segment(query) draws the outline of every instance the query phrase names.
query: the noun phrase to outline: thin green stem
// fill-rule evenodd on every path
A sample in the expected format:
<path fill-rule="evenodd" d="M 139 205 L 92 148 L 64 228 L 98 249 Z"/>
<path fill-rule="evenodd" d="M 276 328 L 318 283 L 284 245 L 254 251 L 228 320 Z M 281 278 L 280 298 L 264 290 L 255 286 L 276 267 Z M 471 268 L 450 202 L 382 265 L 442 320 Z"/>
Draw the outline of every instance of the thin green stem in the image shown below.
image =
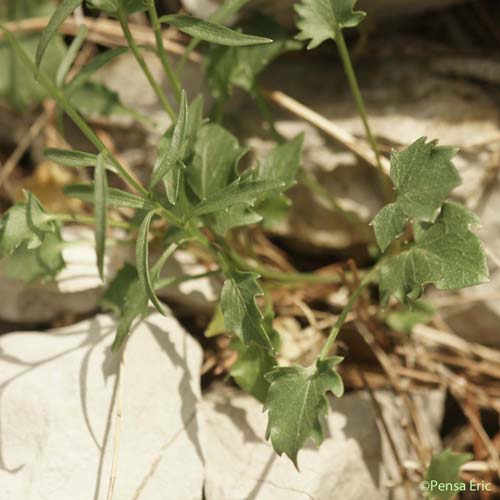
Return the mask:
<path fill-rule="evenodd" d="M 165 110 L 174 122 L 176 118 L 176 114 L 158 83 L 155 79 L 145 61 L 139 47 L 135 41 L 129 27 L 126 13 L 125 13 L 121 7 L 118 13 L 118 19 L 122 28 L 122 30 L 129 46 L 137 61 L 148 81 L 151 87 L 157 96 Z"/>
<path fill-rule="evenodd" d="M 352 294 L 348 301 L 331 330 L 327 340 L 321 351 L 319 358 L 324 360 L 328 355 L 341 329 L 344 324 L 348 314 L 351 310 L 363 291 L 373 280 L 378 269 L 378 266 L 374 266 L 371 270 L 364 278 L 356 289 Z"/>
<path fill-rule="evenodd" d="M 357 108 L 364 127 L 367 138 L 375 156 L 380 183 L 384 197 L 389 201 L 392 199 L 392 191 L 388 185 L 386 176 L 381 161 L 381 155 L 371 130 L 369 123 L 364 101 L 362 97 L 357 79 L 343 35 L 341 27 L 337 24 L 335 28 L 335 39 L 349 85 L 352 93 L 354 97 Z"/>
<path fill-rule="evenodd" d="M 99 138 L 69 101 L 61 90 L 57 88 L 47 75 L 41 70 L 37 69 L 27 53 L 19 43 L 14 35 L 0 25 L 4 32 L 7 39 L 23 63 L 37 76 L 40 83 L 45 89 L 48 94 L 52 96 L 61 108 L 62 108 L 99 152 L 105 152 L 116 168 L 118 174 L 135 190 L 144 196 L 148 194 L 137 179 L 120 163 L 112 153 Z"/>
<path fill-rule="evenodd" d="M 164 46 L 164 41 L 161 26 L 154 1 L 152 1 L 148 9 L 150 18 L 155 36 L 158 54 L 165 73 L 174 91 L 177 102 L 179 103 L 181 98 L 181 86 L 177 77 L 174 73 L 171 67 L 167 53 Z"/>

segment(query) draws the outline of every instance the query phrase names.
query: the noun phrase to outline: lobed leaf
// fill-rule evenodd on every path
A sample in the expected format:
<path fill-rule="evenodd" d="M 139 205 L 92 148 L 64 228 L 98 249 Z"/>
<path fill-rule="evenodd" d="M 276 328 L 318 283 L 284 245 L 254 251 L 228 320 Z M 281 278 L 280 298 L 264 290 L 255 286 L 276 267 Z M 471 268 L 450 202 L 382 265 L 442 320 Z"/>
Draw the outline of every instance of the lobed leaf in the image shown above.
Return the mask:
<path fill-rule="evenodd" d="M 361 23 L 366 14 L 361 11 L 354 11 L 353 9 L 358 0 L 302 0 L 294 7 L 299 17 L 297 25 L 300 31 L 296 38 L 299 40 L 310 40 L 307 48 L 312 49 L 329 39 L 335 40 L 337 30 L 350 27 L 355 27 Z"/>
<path fill-rule="evenodd" d="M 335 357 L 323 360 L 318 359 L 315 365 L 304 367 L 296 365 L 288 367 L 277 367 L 267 374 L 266 378 L 270 385 L 264 409 L 268 411 L 268 425 L 266 433 L 266 439 L 270 439 L 274 449 L 279 455 L 286 454 L 297 467 L 297 454 L 307 440 L 312 438 L 318 446 L 324 440 L 323 420 L 328 412 L 327 392 L 332 392 L 336 397 L 341 397 L 344 389 L 342 380 L 334 368 L 343 359 Z"/>
<path fill-rule="evenodd" d="M 445 202 L 436 223 L 419 222 L 414 225 L 415 243 L 407 250 L 398 255 L 389 257 L 381 264 L 379 280 L 382 304 L 386 304 L 391 296 L 402 302 L 415 300 L 421 296 L 425 284 L 432 283 L 439 289 L 446 290 L 457 289 L 482 283 L 488 280 L 488 270 L 485 256 L 481 242 L 468 228 L 472 225 L 477 225 L 479 222 L 476 216 L 466 208 L 451 202 Z"/>
<path fill-rule="evenodd" d="M 255 298 L 264 294 L 257 282 L 259 275 L 249 272 L 243 272 L 236 270 L 232 270 L 226 275 L 226 279 L 221 294 L 220 305 L 223 313 L 225 325 L 229 332 L 234 332 L 246 346 L 254 344 L 266 349 L 272 349 L 273 346 L 263 325 L 263 317 L 260 310 L 255 302 Z"/>
<path fill-rule="evenodd" d="M 108 185 L 105 164 L 105 155 L 101 152 L 97 158 L 97 162 L 95 170 L 94 183 L 94 203 L 95 225 L 96 254 L 97 258 L 97 265 L 100 277 L 104 280 L 104 262 L 106 238 L 107 224 L 108 192 Z"/>
<path fill-rule="evenodd" d="M 436 141 L 426 142 L 426 138 L 422 137 L 399 153 L 394 151 L 391 156 L 391 168 L 390 175 L 396 190 L 396 202 L 383 208 L 372 221 L 378 243 L 383 252 L 392 241 L 404 232 L 407 224 L 410 220 L 434 222 L 443 203 L 453 189 L 461 183 L 461 178 L 451 160 L 458 150 L 451 147 L 438 147 Z"/>
<path fill-rule="evenodd" d="M 160 23 L 167 23 L 175 27 L 182 32 L 200 40 L 220 45 L 229 46 L 244 46 L 266 44 L 273 41 L 268 38 L 244 34 L 230 29 L 224 26 L 211 21 L 204 20 L 191 16 L 179 14 L 180 15 L 168 15 L 164 16 L 159 19 Z"/>
<path fill-rule="evenodd" d="M 40 66 L 45 52 L 50 42 L 54 37 L 56 35 L 59 28 L 63 23 L 72 13 L 77 7 L 83 3 L 83 0 L 62 0 L 51 17 L 46 28 L 43 31 L 39 41 L 35 58 L 35 64 L 38 70 Z"/>

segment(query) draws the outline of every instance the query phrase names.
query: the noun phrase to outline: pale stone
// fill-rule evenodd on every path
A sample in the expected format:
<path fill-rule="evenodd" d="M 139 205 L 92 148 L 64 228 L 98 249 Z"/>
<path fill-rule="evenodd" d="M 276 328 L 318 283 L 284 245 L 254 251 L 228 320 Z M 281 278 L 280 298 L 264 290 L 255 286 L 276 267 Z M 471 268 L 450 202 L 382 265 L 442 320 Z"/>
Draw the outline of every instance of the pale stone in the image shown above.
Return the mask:
<path fill-rule="evenodd" d="M 115 433 L 117 377 L 121 356 L 110 351 L 115 325 L 110 316 L 101 315 L 67 328 L 41 332 L 19 332 L 7 334 L 0 338 L 0 375 L 1 389 L 0 425 L 1 439 L 0 498 L 8 500 L 100 500 L 106 498 L 110 475 Z M 165 317 L 154 312 L 136 327 L 126 345 L 121 387 L 122 403 L 122 419 L 114 500 L 199 500 L 202 496 L 204 459 L 199 437 L 203 427 L 199 414 L 201 349 L 172 316 Z"/>
<path fill-rule="evenodd" d="M 319 450 L 310 445 L 300 451 L 298 462 L 300 473 L 286 456 L 278 457 L 264 437 L 267 423 L 267 415 L 263 413 L 261 404 L 249 396 L 218 385 L 215 390 L 205 397 L 203 407 L 207 428 L 205 448 L 206 464 L 205 496 L 207 500 L 226 500 L 245 499 L 268 500 L 330 500 L 334 498 L 356 499 L 369 498 L 381 500 L 387 497 L 382 490 L 381 479 L 382 450 L 380 437 L 371 403 L 354 395 L 332 400 L 332 410 L 328 418 L 329 434 Z"/>

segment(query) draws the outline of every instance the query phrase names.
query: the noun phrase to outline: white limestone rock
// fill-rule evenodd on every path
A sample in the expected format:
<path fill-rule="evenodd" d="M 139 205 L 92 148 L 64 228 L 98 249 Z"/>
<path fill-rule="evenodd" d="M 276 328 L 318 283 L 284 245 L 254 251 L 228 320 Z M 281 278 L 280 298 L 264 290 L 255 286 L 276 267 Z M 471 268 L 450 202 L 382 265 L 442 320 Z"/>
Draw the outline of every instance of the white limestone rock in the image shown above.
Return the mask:
<path fill-rule="evenodd" d="M 116 417 L 116 390 L 120 356 L 110 351 L 115 324 L 109 316 L 99 315 L 92 319 L 66 328 L 42 332 L 15 332 L 0 337 L 0 498 L 7 500 L 100 500 L 106 498 L 110 476 Z M 201 349 L 172 316 L 165 317 L 153 312 L 139 324 L 126 344 L 124 371 L 122 375 L 122 417 L 117 474 L 114 496 L 115 500 L 200 500 L 203 486 L 203 454 L 200 442 L 202 427 L 199 414 Z"/>

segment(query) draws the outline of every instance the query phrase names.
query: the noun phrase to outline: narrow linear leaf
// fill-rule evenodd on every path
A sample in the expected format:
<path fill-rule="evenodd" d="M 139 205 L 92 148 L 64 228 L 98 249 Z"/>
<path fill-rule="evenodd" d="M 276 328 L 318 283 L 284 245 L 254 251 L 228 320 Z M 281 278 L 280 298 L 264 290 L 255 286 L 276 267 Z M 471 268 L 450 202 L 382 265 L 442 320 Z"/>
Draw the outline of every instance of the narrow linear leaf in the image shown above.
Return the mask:
<path fill-rule="evenodd" d="M 72 167 L 95 167 L 97 163 L 97 155 L 90 153 L 73 150 L 68 150 L 56 148 L 46 148 L 44 151 L 44 157 L 60 165 Z"/>
<path fill-rule="evenodd" d="M 64 84 L 69 71 L 73 64 L 86 38 L 88 31 L 87 27 L 85 25 L 81 25 L 78 32 L 77 36 L 73 40 L 67 52 L 59 66 L 56 76 L 56 83 L 57 87 L 61 88 Z"/>
<path fill-rule="evenodd" d="M 279 455 L 286 454 L 297 467 L 297 454 L 308 439 L 312 439 L 318 446 L 324 439 L 323 421 L 328 412 L 327 392 L 332 392 L 336 397 L 341 397 L 343 393 L 343 386 L 342 379 L 333 367 L 343 360 L 337 356 L 323 360 L 318 359 L 316 363 L 308 367 L 304 367 L 296 365 L 288 367 L 277 367 L 267 374 L 266 378 L 270 385 L 264 409 L 268 411 L 268 424 L 266 434 L 266 438 L 271 440 L 274 449 Z"/>
<path fill-rule="evenodd" d="M 83 3 L 83 0 L 63 0 L 57 8 L 49 21 L 40 38 L 35 58 L 35 64 L 37 69 L 39 68 L 43 58 L 43 56 L 52 38 L 56 35 L 59 28 L 63 23 L 67 17 L 69 17 L 76 8 Z"/>
<path fill-rule="evenodd" d="M 266 193 L 283 187 L 284 183 L 280 181 L 246 181 L 242 182 L 240 177 L 237 180 L 221 190 L 212 194 L 194 207 L 189 215 L 189 218 L 196 217 L 228 209 L 235 205 L 242 204 L 252 205 L 257 197 Z"/>
<path fill-rule="evenodd" d="M 95 170 L 94 185 L 94 195 L 95 231 L 96 247 L 97 265 L 100 277 L 104 280 L 104 262 L 106 238 L 107 222 L 108 194 L 108 186 L 105 165 L 105 158 L 104 154 L 99 154 L 97 158 L 97 162 Z"/>
<path fill-rule="evenodd" d="M 116 188 L 108 188 L 107 195 L 108 206 L 112 208 L 118 208 L 122 207 L 126 208 L 150 210 L 155 208 L 155 206 L 151 201 L 141 197 L 121 190 Z M 87 184 L 74 184 L 63 187 L 63 190 L 66 195 L 76 198 L 89 203 L 94 203 L 94 186 Z"/>
<path fill-rule="evenodd" d="M 271 43 L 272 39 L 256 36 L 243 34 L 216 23 L 185 15 L 168 15 L 160 18 L 160 23 L 167 23 L 174 26 L 182 32 L 200 40 L 220 45 L 231 46 L 242 46 L 257 45 Z"/>
<path fill-rule="evenodd" d="M 137 271 L 141 284 L 147 295 L 156 308 L 161 314 L 166 315 L 166 309 L 156 296 L 152 282 L 149 269 L 149 261 L 148 240 L 151 221 L 157 212 L 153 210 L 146 215 L 140 227 L 136 245 L 136 257 Z"/>
<path fill-rule="evenodd" d="M 188 107 L 187 98 L 184 90 L 182 91 L 179 115 L 175 127 L 174 127 L 171 139 L 167 146 L 161 153 L 152 176 L 150 184 L 150 189 L 154 188 L 159 181 L 163 179 L 168 172 L 177 164 L 182 157 L 183 149 L 188 127 Z M 176 199 L 172 200 L 169 196 L 169 201 L 175 205 Z"/>

